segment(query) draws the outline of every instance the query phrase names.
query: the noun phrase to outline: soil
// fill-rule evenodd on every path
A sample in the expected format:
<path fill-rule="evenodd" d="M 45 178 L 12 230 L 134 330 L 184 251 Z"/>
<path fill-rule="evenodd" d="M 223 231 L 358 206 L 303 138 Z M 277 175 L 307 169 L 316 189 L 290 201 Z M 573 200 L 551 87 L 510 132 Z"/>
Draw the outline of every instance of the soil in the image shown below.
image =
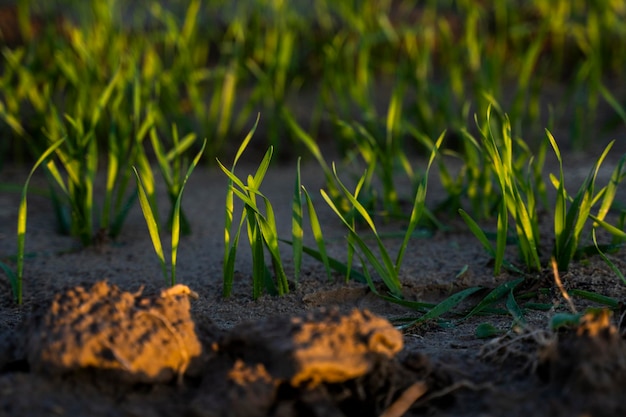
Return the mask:
<path fill-rule="evenodd" d="M 525 323 L 514 323 L 510 315 L 491 313 L 462 320 L 450 314 L 445 322 L 430 321 L 400 329 L 402 319 L 420 317 L 414 310 L 384 301 L 363 284 L 336 275 L 329 281 L 320 262 L 306 257 L 299 282 L 290 282 L 290 293 L 281 297 L 268 295 L 252 300 L 251 257 L 242 239 L 236 263 L 236 277 L 231 297 L 222 297 L 223 214 L 226 179 L 215 167 L 200 167 L 194 172 L 182 203 L 193 232 L 181 240 L 177 271 L 178 285 L 170 288 L 164 279 L 138 205 L 133 208 L 120 236 L 82 249 L 73 238 L 58 234 L 49 200 L 34 193 L 29 197 L 23 306 L 15 305 L 7 276 L 0 275 L 0 415 L 15 416 L 422 416 L 570 416 L 577 415 L 610 416 L 626 414 L 626 399 L 622 394 L 626 376 L 626 350 L 622 311 L 590 310 L 578 324 L 551 330 L 550 318 L 570 310 L 549 269 L 529 276 L 524 285 L 547 289 L 534 302 L 553 304 L 549 311 L 526 309 Z M 437 302 L 467 287 L 483 286 L 459 311 L 476 303 L 492 289 L 519 276 L 506 272 L 494 277 L 489 257 L 459 219 L 453 216 L 444 221 L 448 227 L 411 240 L 401 272 L 404 299 Z M 577 260 L 560 278 L 566 290 L 583 289 L 624 301 L 626 288 L 599 256 Z M 271 166 L 262 189 L 276 209 L 280 236 L 291 236 L 291 201 L 296 165 Z M 14 266 L 15 232 L 19 194 L 1 193 L 0 198 L 0 260 Z M 338 260 L 346 257 L 345 229 L 319 196 L 315 198 L 329 250 Z M 568 155 L 567 183 L 574 186 L 591 167 L 598 153 Z M 321 172 L 313 162 L 303 164 L 303 182 L 313 196 L 323 186 Z M 2 183 L 22 184 L 28 172 L 25 168 L 4 167 Z M 623 148 L 616 150 L 605 164 L 599 183 L 604 185 Z M 475 330 L 488 322 L 497 330 L 493 336 L 479 339 Z M 289 245 L 281 246 L 288 276 L 294 276 Z M 626 271 L 624 250 L 608 255 L 621 271 Z M 166 218 L 169 209 L 165 190 L 161 188 L 160 218 Z M 381 223 L 382 231 L 402 232 L 402 222 Z M 574 308 L 581 312 L 594 303 L 573 297 Z M 434 180 L 429 192 L 430 204 L 442 195 Z M 239 165 L 238 175 L 254 172 L 254 165 Z M 400 239 L 390 238 L 385 241 L 394 254 Z M 32 187 L 44 187 L 45 179 L 36 175 Z M 515 259 L 516 248 L 510 245 L 508 258 Z M 549 220 L 544 235 L 550 236 Z"/>

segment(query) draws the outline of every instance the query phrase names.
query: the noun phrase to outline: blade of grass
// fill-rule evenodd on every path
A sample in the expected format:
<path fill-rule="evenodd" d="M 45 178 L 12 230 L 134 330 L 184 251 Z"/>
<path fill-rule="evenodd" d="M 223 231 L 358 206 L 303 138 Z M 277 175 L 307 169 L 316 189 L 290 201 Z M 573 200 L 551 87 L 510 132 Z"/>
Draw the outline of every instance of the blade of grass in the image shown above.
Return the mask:
<path fill-rule="evenodd" d="M 598 253 L 605 262 L 617 276 L 621 279 L 622 283 L 626 285 L 626 278 L 622 272 L 617 267 L 604 253 L 600 248 L 597 242 L 596 236 L 596 232 L 595 227 L 592 231 L 592 236 L 593 242 Z"/>
<path fill-rule="evenodd" d="M 500 300 L 516 287 L 522 282 L 524 281 L 524 278 L 519 278 L 505 283 L 504 283 L 494 289 L 477 304 L 463 319 L 467 319 L 479 313 L 496 302 Z"/>
<path fill-rule="evenodd" d="M 313 234 L 314 239 L 316 242 L 321 260 L 324 265 L 329 282 L 333 279 L 330 271 L 331 261 L 327 254 L 323 235 L 320 223 L 311 198 L 305 187 L 302 185 L 302 191 L 304 195 L 307 206 L 310 226 Z M 348 267 L 346 264 L 345 276 L 349 275 Z"/>
<path fill-rule="evenodd" d="M 404 254 L 412 235 L 424 212 L 427 190 L 427 186 L 430 170 L 445 136 L 445 130 L 439 137 L 431 151 L 426 170 L 419 185 L 415 196 L 408 226 L 404 238 L 397 255 L 395 265 L 395 270 L 398 274 L 402 263 Z"/>
<path fill-rule="evenodd" d="M 300 168 L 300 164 L 301 158 L 298 158 L 297 163 L 296 178 L 294 188 L 294 193 L 292 201 L 292 248 L 294 267 L 294 279 L 297 284 L 299 280 L 302 261 L 303 241 L 304 232 L 303 229 L 303 215 L 302 190 Z"/>
<path fill-rule="evenodd" d="M 223 171 L 232 174 L 228 180 L 225 204 L 224 235 L 224 258 L 223 263 L 224 267 L 223 276 L 223 294 L 225 298 L 230 295 L 234 278 L 234 268 L 239 238 L 242 226 L 245 219 L 245 209 L 242 213 L 241 220 L 234 239 L 231 243 L 231 229 L 234 217 L 234 181 L 233 177 L 236 178 L 234 172 L 238 161 L 250 142 L 259 123 L 260 115 L 257 115 L 255 123 L 244 139 L 237 151 L 232 166 L 230 170 L 226 169 L 217 159 L 217 161 Z"/>
<path fill-rule="evenodd" d="M 180 215 L 183 191 L 190 176 L 195 168 L 198 164 L 206 147 L 207 139 L 205 139 L 201 148 L 191 163 L 181 184 L 173 211 L 171 246 L 171 286 L 176 285 L 176 268 L 178 248 L 180 236 Z"/>
<path fill-rule="evenodd" d="M 27 220 L 27 198 L 29 183 L 37 168 L 54 152 L 65 142 L 65 139 L 60 139 L 48 147 L 35 163 L 30 172 L 23 187 L 18 211 L 17 234 L 17 269 L 15 282 L 11 282 L 14 289 L 14 296 L 18 304 L 21 305 L 23 300 L 22 287 L 24 264 L 25 244 Z"/>
<path fill-rule="evenodd" d="M 520 307 L 515 298 L 514 292 L 512 288 L 507 296 L 506 305 L 507 310 L 511 315 L 515 323 L 521 325 L 525 324 L 524 311 Z"/>
<path fill-rule="evenodd" d="M 457 306 L 468 297 L 473 294 L 482 289 L 482 287 L 471 287 L 458 292 L 445 299 L 433 307 L 420 317 L 404 325 L 403 327 L 409 327 L 435 319 L 449 312 Z"/>
<path fill-rule="evenodd" d="M 568 291 L 572 295 L 576 296 L 601 304 L 608 306 L 612 309 L 616 309 L 620 307 L 621 303 L 620 301 L 614 298 L 606 296 L 593 292 L 584 290 L 576 289 L 572 289 Z"/>
<path fill-rule="evenodd" d="M 159 260 L 164 278 L 167 284 L 168 278 L 164 253 L 161 242 L 159 228 L 151 205 L 137 169 L 133 167 L 137 183 L 140 206 L 142 210 L 144 218 L 146 222 L 151 240 L 156 254 Z"/>

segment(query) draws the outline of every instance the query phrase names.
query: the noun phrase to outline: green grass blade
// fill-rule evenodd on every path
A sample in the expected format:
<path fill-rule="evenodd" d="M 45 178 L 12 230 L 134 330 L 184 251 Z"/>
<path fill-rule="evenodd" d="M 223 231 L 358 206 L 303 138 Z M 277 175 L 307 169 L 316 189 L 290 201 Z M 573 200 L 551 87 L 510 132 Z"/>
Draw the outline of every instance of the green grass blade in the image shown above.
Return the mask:
<path fill-rule="evenodd" d="M 600 84 L 598 89 L 604 98 L 611 106 L 621 119 L 626 123 L 626 111 L 622 105 L 618 101 L 610 92 L 604 85 Z"/>
<path fill-rule="evenodd" d="M 224 258 L 223 285 L 223 297 L 229 297 L 231 294 L 234 281 L 234 274 L 236 257 L 241 231 L 246 218 L 246 211 L 243 210 L 237 231 L 232 241 L 232 245 L 230 245 L 230 241 L 226 247 L 225 260 Z"/>
<path fill-rule="evenodd" d="M 403 258 L 405 252 L 409 244 L 409 241 L 423 214 L 425 209 L 425 203 L 427 191 L 427 184 L 430 170 L 443 140 L 445 136 L 445 130 L 439 137 L 431 151 L 427 167 L 416 192 L 408 226 L 402 243 L 396 257 L 395 268 L 396 274 L 398 274 Z"/>
<path fill-rule="evenodd" d="M 19 294 L 18 281 L 16 273 L 12 270 L 9 266 L 2 262 L 0 262 L 0 268 L 5 274 L 9 280 L 13 296 L 16 303 L 20 303 L 18 295 Z"/>
<path fill-rule="evenodd" d="M 165 259 L 160 237 L 159 227 L 154 215 L 153 211 L 139 174 L 136 168 L 133 167 L 137 183 L 140 206 L 142 210 L 144 218 L 146 222 L 151 240 L 156 254 L 160 262 L 163 275 L 166 282 L 168 281 L 168 277 Z"/>
<path fill-rule="evenodd" d="M 25 247 L 27 219 L 27 198 L 29 183 L 36 170 L 59 146 L 65 142 L 65 139 L 60 139 L 49 146 L 37 160 L 29 173 L 22 190 L 18 212 L 17 233 L 17 261 L 16 282 L 12 285 L 15 289 L 14 297 L 17 299 L 17 303 L 21 305 L 23 300 L 22 287 Z"/>
<path fill-rule="evenodd" d="M 122 71 L 118 68 L 115 73 L 113 77 L 104 90 L 98 99 L 96 107 L 93 110 L 91 120 L 91 127 L 94 128 L 99 121 L 103 110 L 106 106 L 112 94 L 115 87 L 120 80 L 122 75 Z"/>
<path fill-rule="evenodd" d="M 412 325 L 421 323 L 438 318 L 444 314 L 449 312 L 456 307 L 468 297 L 478 291 L 482 290 L 482 287 L 471 287 L 454 294 L 439 303 L 422 316 L 411 323 Z"/>
<path fill-rule="evenodd" d="M 250 188 L 250 184 L 247 186 L 253 191 L 258 190 L 266 174 L 272 159 L 273 151 L 273 146 L 270 146 L 266 152 L 253 178 L 254 180 L 254 187 Z"/>
<path fill-rule="evenodd" d="M 605 305 L 613 309 L 619 308 L 622 303 L 618 300 L 614 298 L 606 296 L 589 291 L 578 289 L 570 289 L 569 292 L 570 295 L 580 297 L 590 301 Z"/>
<path fill-rule="evenodd" d="M 258 114 L 254 124 L 250 131 L 248 133 L 239 147 L 235 156 L 231 170 L 233 173 L 239 159 L 247 147 L 253 136 L 257 128 L 260 118 L 260 114 Z"/>
<path fill-rule="evenodd" d="M 294 192 L 292 200 L 292 254 L 294 266 L 294 282 L 299 282 L 301 266 L 302 262 L 303 240 L 304 233 L 303 228 L 303 212 L 302 191 L 300 167 L 301 158 L 298 158 L 297 163 L 296 178 L 294 186 Z"/>
<path fill-rule="evenodd" d="M 180 216 L 183 192 L 187 182 L 194 169 L 198 164 L 207 144 L 207 140 L 206 138 L 200 150 L 195 157 L 190 165 L 182 182 L 180 188 L 174 207 L 172 224 L 171 249 L 171 279 L 170 283 L 173 287 L 176 283 L 176 272 L 177 256 L 180 237 Z"/>
<path fill-rule="evenodd" d="M 257 214 L 257 220 L 266 246 L 270 254 L 274 271 L 276 276 L 276 281 L 278 285 L 278 294 L 281 295 L 287 294 L 289 290 L 288 280 L 284 270 L 279 248 L 279 243 L 275 218 L 272 206 L 269 200 L 261 194 L 260 195 L 264 201 L 266 212 L 266 217 L 263 217 L 258 211 L 258 209 L 254 208 Z"/>
<path fill-rule="evenodd" d="M 309 221 L 313 236 L 316 242 L 321 260 L 324 266 L 329 281 L 332 280 L 330 266 L 330 259 L 327 255 L 324 239 L 320 223 L 317 214 L 310 196 L 305 187 L 302 185 L 302 191 L 304 195 L 307 206 L 307 210 L 309 215 Z M 349 268 L 346 265 L 346 276 Z"/>
<path fill-rule="evenodd" d="M 521 325 L 525 324 L 524 311 L 520 307 L 515 298 L 513 290 L 511 290 L 507 296 L 506 305 L 507 310 L 513 318 L 516 324 L 521 324 Z"/>
<path fill-rule="evenodd" d="M 327 193 L 322 189 L 320 191 L 323 198 L 348 229 L 350 242 L 358 247 L 362 254 L 372 266 L 379 275 L 391 293 L 398 296 L 401 296 L 401 285 L 398 279 L 394 274 L 395 270 L 392 263 L 386 264 L 381 263 L 376 256 L 361 237 L 357 233 L 355 229 L 340 211 Z M 381 241 L 378 239 L 379 245 Z"/>
<path fill-rule="evenodd" d="M 505 283 L 497 287 L 493 290 L 478 303 L 464 318 L 465 319 L 469 318 L 479 313 L 496 302 L 500 300 L 516 287 L 522 282 L 524 281 L 524 278 L 518 278 L 518 279 L 511 281 Z"/>
<path fill-rule="evenodd" d="M 597 212 L 596 217 L 601 220 L 604 220 L 614 202 L 617 192 L 618 186 L 624 178 L 625 174 L 623 170 L 626 162 L 626 155 L 624 155 L 619 161 L 616 167 L 613 171 L 609 182 L 605 188 L 602 197 L 602 202 L 600 207 Z M 599 198 L 601 193 L 598 193 Z"/>
<path fill-rule="evenodd" d="M 168 190 L 174 186 L 174 173 L 172 169 L 168 160 L 160 138 L 158 136 L 157 130 L 154 125 L 150 131 L 150 138 L 151 142 L 157 161 L 160 170 Z"/>
<path fill-rule="evenodd" d="M 469 215 L 469 214 L 462 209 L 459 209 L 459 213 L 474 235 L 477 238 L 489 255 L 495 258 L 496 252 L 488 238 L 484 232 L 480 227 Z"/>
<path fill-rule="evenodd" d="M 606 230 L 611 234 L 617 238 L 621 240 L 626 240 L 626 232 L 625 232 L 617 227 L 610 224 L 591 214 L 590 213 L 590 218 L 596 223 L 600 226 Z"/>
<path fill-rule="evenodd" d="M 506 248 L 508 232 L 508 215 L 506 205 L 503 199 L 500 205 L 500 210 L 498 214 L 497 222 L 496 245 L 494 260 L 494 274 L 499 275 L 502 265 L 504 261 L 504 256 Z"/>
<path fill-rule="evenodd" d="M 622 272 L 617 267 L 602 251 L 599 246 L 597 242 L 596 236 L 596 232 L 595 227 L 592 232 L 592 236 L 593 242 L 598 253 L 605 262 L 611 269 L 620 279 L 626 286 L 626 278 Z"/>
<path fill-rule="evenodd" d="M 252 251 L 253 271 L 252 269 L 253 287 L 253 299 L 256 300 L 262 294 L 265 284 L 266 264 L 265 266 L 263 239 L 254 213 L 250 207 L 246 205 L 249 238 Z"/>

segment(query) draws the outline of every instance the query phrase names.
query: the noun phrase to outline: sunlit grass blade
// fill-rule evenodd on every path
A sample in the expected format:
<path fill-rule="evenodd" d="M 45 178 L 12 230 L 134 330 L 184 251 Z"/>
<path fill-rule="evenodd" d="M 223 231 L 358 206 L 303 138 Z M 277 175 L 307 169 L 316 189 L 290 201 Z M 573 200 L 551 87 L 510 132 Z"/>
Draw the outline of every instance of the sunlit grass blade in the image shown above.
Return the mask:
<path fill-rule="evenodd" d="M 555 240 L 554 249 L 554 255 L 557 261 L 559 270 L 566 270 L 579 247 L 579 243 L 586 223 L 589 218 L 595 218 L 596 224 L 607 225 L 602 219 L 591 214 L 591 210 L 594 203 L 603 193 L 605 198 L 598 213 L 603 217 L 612 203 L 616 191 L 617 181 L 621 180 L 620 166 L 618 166 L 611 179 L 610 186 L 603 189 L 598 195 L 594 195 L 595 182 L 600 166 L 608 154 L 614 142 L 609 143 L 595 163 L 594 166 L 573 198 L 569 197 L 564 184 L 564 178 L 562 166 L 562 158 L 554 137 L 547 131 L 548 138 L 559 163 L 559 178 L 549 175 L 553 185 L 557 191 L 554 219 Z M 570 204 L 567 208 L 568 200 Z M 615 232 L 622 233 L 620 230 Z"/>
<path fill-rule="evenodd" d="M 227 186 L 225 202 L 224 233 L 223 288 L 223 293 L 224 297 L 230 296 L 234 278 L 234 270 L 236 255 L 241 229 L 245 220 L 245 211 L 242 211 L 241 219 L 234 239 L 231 239 L 232 227 L 234 216 L 234 182 L 239 180 L 234 174 L 237 163 L 251 140 L 258 125 L 260 116 L 258 114 L 255 123 L 244 139 L 237 151 L 230 171 L 222 165 L 219 160 L 217 161 L 221 168 L 225 173 L 230 174 Z M 243 187 L 243 183 L 239 182 L 239 187 Z"/>
<path fill-rule="evenodd" d="M 321 225 L 311 198 L 305 187 L 302 185 L 302 191 L 304 195 L 307 206 L 307 209 L 309 217 L 309 221 L 313 236 L 318 248 L 319 260 L 323 263 L 329 281 L 332 280 L 330 266 L 331 268 L 331 261 L 327 254 Z M 348 276 L 350 273 L 348 264 L 345 267 L 345 276 Z"/>
<path fill-rule="evenodd" d="M 426 170 L 425 171 L 417 189 L 414 199 L 408 227 L 404 236 L 403 241 L 396 257 L 395 268 L 396 272 L 398 274 L 402 263 L 405 251 L 409 245 L 409 241 L 425 210 L 427 187 L 430 170 L 445 136 L 445 130 L 439 137 L 432 148 Z"/>
<path fill-rule="evenodd" d="M 27 197 L 30 181 L 36 170 L 51 154 L 57 150 L 59 146 L 65 142 L 65 139 L 60 139 L 48 147 L 35 163 L 31 169 L 23 187 L 18 211 L 17 234 L 17 261 L 15 278 L 15 282 L 11 283 L 14 290 L 14 296 L 18 304 L 22 305 L 23 297 L 22 284 L 24 268 L 24 262 L 25 246 L 27 219 Z"/>
<path fill-rule="evenodd" d="M 316 141 L 300 127 L 292 115 L 284 107 L 282 116 L 290 129 L 295 135 L 307 148 L 318 162 L 324 173 L 326 185 L 328 188 L 331 195 L 335 199 L 339 194 L 339 192 L 334 185 L 333 175 L 332 171 L 326 162 Z"/>
<path fill-rule="evenodd" d="M 146 222 L 151 240 L 156 254 L 159 260 L 164 278 L 167 283 L 168 277 L 165 258 L 160 237 L 159 227 L 157 222 L 151 205 L 137 169 L 133 167 L 137 182 L 140 206 L 142 210 L 144 218 Z"/>
<path fill-rule="evenodd" d="M 340 211 L 328 194 L 322 189 L 320 192 L 327 203 L 348 229 L 350 242 L 357 246 L 361 253 L 376 271 L 387 287 L 392 294 L 401 296 L 401 284 L 395 271 L 395 268 L 380 238 L 376 234 L 375 226 L 372 230 L 374 234 L 383 262 L 381 262 L 363 239 L 358 234 L 354 227 Z M 362 211 L 367 214 L 358 201 L 346 190 L 344 185 L 340 185 L 346 192 L 346 197 L 356 206 L 360 206 Z"/>
<path fill-rule="evenodd" d="M 177 256 L 181 230 L 180 225 L 181 225 L 180 218 L 182 198 L 183 192 L 187 182 L 194 169 L 198 164 L 207 144 L 207 140 L 205 139 L 201 148 L 188 168 L 184 178 L 180 186 L 180 188 L 173 210 L 171 244 L 171 276 L 170 285 L 173 286 L 176 284 L 176 272 Z"/>

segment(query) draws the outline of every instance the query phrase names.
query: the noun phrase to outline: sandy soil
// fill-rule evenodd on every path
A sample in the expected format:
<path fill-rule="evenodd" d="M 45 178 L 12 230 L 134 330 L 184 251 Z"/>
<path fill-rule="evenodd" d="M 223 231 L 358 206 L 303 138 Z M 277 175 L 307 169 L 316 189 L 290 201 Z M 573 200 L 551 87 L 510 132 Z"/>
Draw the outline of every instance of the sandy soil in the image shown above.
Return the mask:
<path fill-rule="evenodd" d="M 216 168 L 198 168 L 188 185 L 183 204 L 194 231 L 180 243 L 177 282 L 186 285 L 173 292 L 159 292 L 166 287 L 138 206 L 133 209 L 120 237 L 82 250 L 72 238 L 57 234 L 49 201 L 36 195 L 30 196 L 23 306 L 13 304 L 8 279 L 0 273 L 0 415 L 41 416 L 59 415 L 78 416 L 367 416 L 424 415 L 447 416 L 612 416 L 626 413 L 626 400 L 622 394 L 626 373 L 626 352 L 620 313 L 588 315 L 579 327 L 551 333 L 548 322 L 556 311 L 569 311 L 548 270 L 533 276 L 526 285 L 549 289 L 538 302 L 555 303 L 552 311 L 527 310 L 526 325 L 513 327 L 510 316 L 493 314 L 452 321 L 449 328 L 430 322 L 398 332 L 390 323 L 417 315 L 409 309 L 382 301 L 362 283 L 344 281 L 338 276 L 329 283 L 319 262 L 306 258 L 301 279 L 285 297 L 264 296 L 252 301 L 250 252 L 243 243 L 240 248 L 232 297 L 222 298 L 223 208 L 226 179 Z M 458 219 L 450 219 L 451 230 L 412 240 L 401 272 L 405 299 L 436 302 L 457 291 L 476 285 L 485 287 L 468 300 L 474 303 L 499 284 L 517 277 L 506 273 L 494 278 L 488 256 Z M 624 301 L 626 288 L 598 256 L 576 262 L 562 278 L 566 288 L 588 289 Z M 281 236 L 288 236 L 295 165 L 271 166 L 263 188 L 277 210 Z M 18 194 L 0 193 L 0 259 L 12 265 Z M 316 202 L 332 255 L 340 259 L 346 256 L 345 230 L 318 197 Z M 303 183 L 313 192 L 323 186 L 319 169 L 311 163 L 303 166 Z M 2 171 L 2 182 L 22 184 L 27 170 L 8 167 Z M 498 337 L 481 339 L 475 336 L 476 327 L 488 322 L 502 331 Z M 588 155 L 568 158 L 584 174 L 593 163 Z M 623 251 L 609 256 L 621 270 L 626 271 Z M 292 275 L 289 246 L 281 247 L 288 275 Z M 386 224 L 382 229 L 401 232 L 402 224 Z M 251 172 L 254 166 L 240 165 L 239 174 Z M 437 201 L 438 192 L 434 184 L 428 199 Z M 389 248 L 396 248 L 400 239 L 388 239 Z M 574 299 L 579 311 L 589 303 Z M 163 199 L 162 218 L 169 209 Z M 581 177 L 571 170 L 572 183 Z M 34 186 L 45 184 L 37 176 Z"/>

